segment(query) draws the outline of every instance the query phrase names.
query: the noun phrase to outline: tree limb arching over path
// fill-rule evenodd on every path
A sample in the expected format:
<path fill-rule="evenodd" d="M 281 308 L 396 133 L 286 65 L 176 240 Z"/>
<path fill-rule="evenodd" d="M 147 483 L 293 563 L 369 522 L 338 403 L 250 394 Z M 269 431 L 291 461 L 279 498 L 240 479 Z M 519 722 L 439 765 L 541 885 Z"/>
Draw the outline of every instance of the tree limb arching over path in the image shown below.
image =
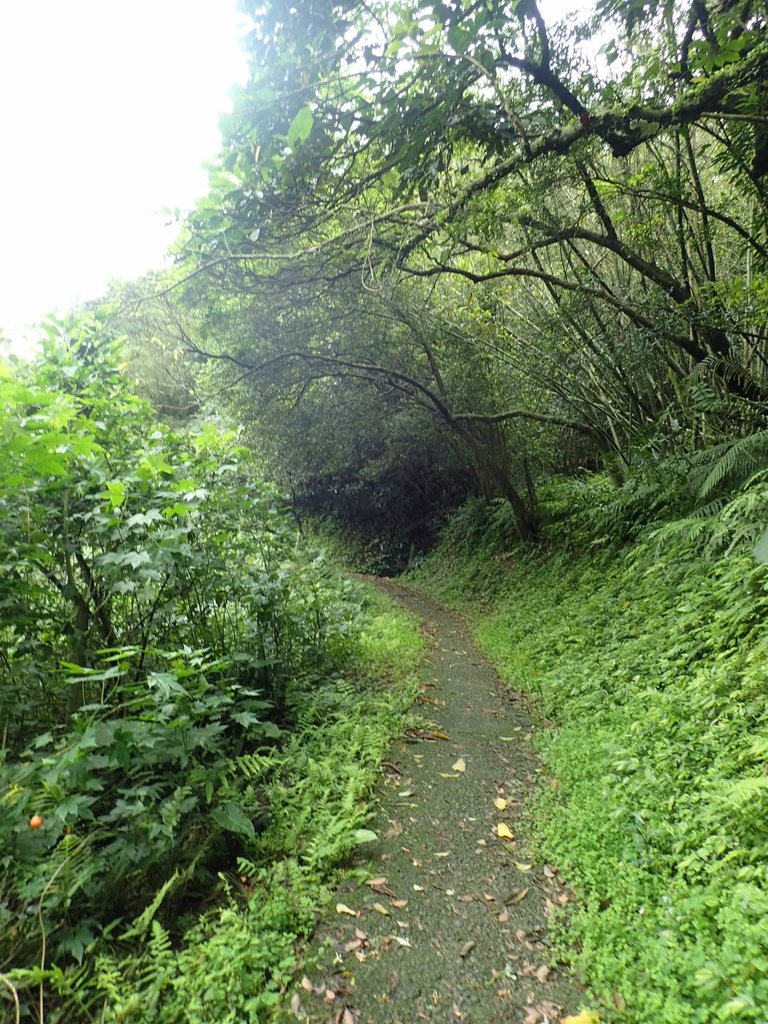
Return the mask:
<path fill-rule="evenodd" d="M 605 0 L 560 22 L 545 19 L 534 0 L 490 0 L 486 3 L 310 0 L 301 5 L 272 0 L 248 4 L 250 75 L 223 124 L 224 147 L 211 174 L 211 191 L 189 218 L 179 248 L 179 278 L 158 294 L 187 297 L 202 314 L 200 353 L 235 356 L 229 373 L 260 402 L 266 390 L 255 372 L 241 378 L 241 364 L 264 367 L 279 350 L 302 355 L 273 363 L 268 388 L 315 412 L 326 394 L 365 387 L 430 413 L 432 428 L 482 482 L 478 492 L 510 503 L 521 535 L 535 541 L 540 526 L 535 489 L 538 467 L 560 446 L 574 465 L 602 465 L 619 484 L 639 460 L 659 459 L 673 438 L 701 442 L 701 387 L 751 407 L 762 402 L 768 367 L 765 276 L 768 222 L 768 48 L 765 4 L 697 0 L 633 3 Z M 372 321 L 411 310 L 400 332 Z M 413 356 L 421 334 L 438 357 Z M 433 366 L 438 366 L 452 400 L 446 402 Z M 353 305 L 358 322 L 339 323 Z"/>

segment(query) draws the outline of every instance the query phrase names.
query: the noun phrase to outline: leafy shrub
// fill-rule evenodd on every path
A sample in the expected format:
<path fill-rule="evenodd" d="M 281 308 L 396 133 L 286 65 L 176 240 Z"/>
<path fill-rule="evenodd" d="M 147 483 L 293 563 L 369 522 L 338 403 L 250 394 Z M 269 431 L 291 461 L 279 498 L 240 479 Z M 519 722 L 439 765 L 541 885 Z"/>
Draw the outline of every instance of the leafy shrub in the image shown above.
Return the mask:
<path fill-rule="evenodd" d="M 226 896 L 225 905 L 210 912 L 186 930 L 180 948 L 173 947 L 158 920 L 145 924 L 141 946 L 123 957 L 102 952 L 97 960 L 95 983 L 104 1001 L 103 1020 L 126 1020 L 136 1024 L 172 1024 L 188 1017 L 202 1021 L 268 1021 L 294 964 L 294 943 L 310 933 L 318 908 L 328 900 L 346 857 L 368 834 L 359 829 L 369 818 L 369 794 L 391 741 L 415 695 L 416 675 L 402 672 L 404 662 L 417 665 L 424 641 L 411 619 L 376 596 L 370 599 L 356 660 L 345 675 L 336 677 L 298 702 L 296 728 L 282 749 L 269 754 L 242 755 L 232 767 L 232 776 L 262 786 L 271 811 L 267 827 L 238 862 L 237 875 L 221 876 Z"/>
<path fill-rule="evenodd" d="M 384 708 L 372 733 L 363 728 L 362 705 L 344 679 L 359 651 L 357 597 L 318 554 L 302 550 L 278 492 L 257 479 L 235 436 L 211 425 L 184 434 L 152 422 L 149 407 L 130 394 L 120 373 L 117 350 L 96 319 L 52 327 L 38 363 L 0 371 L 0 614 L 0 724 L 5 739 L 0 760 L 0 963 L 25 1003 L 46 992 L 53 1002 L 47 1020 L 89 1019 L 106 995 L 116 1019 L 128 1019 L 137 1004 L 129 990 L 146 988 L 159 1008 L 201 998 L 202 977 L 184 952 L 190 943 L 225 959 L 219 924 L 244 956 L 251 935 L 249 996 L 240 1008 L 255 1020 L 279 986 L 279 973 L 295 935 L 307 926 L 313 882 L 350 851 L 367 812 L 364 799 L 395 718 Z M 268 913 L 246 910 L 244 918 L 232 902 L 195 924 L 199 911 L 221 897 L 221 872 L 238 879 L 238 857 L 251 864 L 244 899 L 282 869 L 299 881 Z M 140 971 L 171 961 L 191 978 L 159 986 Z M 339 770 L 341 746 L 359 759 Z M 200 1009 L 201 1019 L 224 1020 L 219 1010 Z M 111 990 L 115 969 L 129 986 Z M 312 710 L 314 701 L 330 710 L 324 721 Z M 268 915 L 274 913 L 279 939 L 271 936 Z M 140 947 L 155 942 L 148 961 Z M 253 937 L 257 915 L 264 938 Z"/>

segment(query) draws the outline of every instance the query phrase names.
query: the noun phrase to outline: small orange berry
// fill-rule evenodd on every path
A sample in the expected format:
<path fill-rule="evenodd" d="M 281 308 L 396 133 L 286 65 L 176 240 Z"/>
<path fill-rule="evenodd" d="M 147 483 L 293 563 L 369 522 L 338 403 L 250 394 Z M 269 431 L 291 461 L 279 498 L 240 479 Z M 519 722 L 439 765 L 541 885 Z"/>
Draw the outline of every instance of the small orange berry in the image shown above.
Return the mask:
<path fill-rule="evenodd" d="M 30 828 L 36 830 L 40 828 L 43 824 L 43 818 L 39 815 L 35 814 L 30 818 L 29 823 Z"/>

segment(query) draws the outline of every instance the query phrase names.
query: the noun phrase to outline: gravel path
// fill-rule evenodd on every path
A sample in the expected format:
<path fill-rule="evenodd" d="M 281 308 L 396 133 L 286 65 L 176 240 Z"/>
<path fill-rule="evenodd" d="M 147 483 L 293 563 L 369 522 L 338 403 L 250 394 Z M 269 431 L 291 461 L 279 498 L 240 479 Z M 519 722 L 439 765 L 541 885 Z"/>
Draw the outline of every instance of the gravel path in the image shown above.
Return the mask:
<path fill-rule="evenodd" d="M 552 904 L 568 902 L 570 895 L 552 866 L 533 864 L 527 855 L 522 812 L 540 769 L 530 747 L 531 720 L 521 696 L 509 693 L 477 651 L 461 619 L 423 595 L 387 580 L 375 582 L 421 619 L 432 643 L 419 709 L 429 726 L 397 741 L 380 788 L 380 811 L 374 825 L 380 841 L 364 847 L 369 879 L 339 892 L 337 913 L 319 929 L 316 939 L 325 950 L 292 999 L 294 1019 L 315 1024 L 416 1024 L 421 1021 L 479 1024 L 556 1024 L 579 999 L 573 985 L 548 966 L 547 914 Z"/>

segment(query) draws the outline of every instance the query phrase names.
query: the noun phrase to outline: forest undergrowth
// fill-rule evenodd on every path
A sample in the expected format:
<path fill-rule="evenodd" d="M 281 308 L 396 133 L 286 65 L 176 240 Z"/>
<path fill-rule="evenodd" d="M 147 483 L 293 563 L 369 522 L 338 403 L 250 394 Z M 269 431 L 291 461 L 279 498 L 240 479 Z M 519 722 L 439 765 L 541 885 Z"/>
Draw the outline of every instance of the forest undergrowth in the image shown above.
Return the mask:
<path fill-rule="evenodd" d="M 266 1021 L 294 966 L 296 940 L 308 932 L 356 847 L 376 838 L 368 826 L 371 788 L 414 695 L 423 639 L 409 617 L 369 590 L 342 577 L 316 544 L 300 535 L 277 488 L 263 481 L 234 433 L 211 421 L 175 430 L 155 420 L 151 408 L 133 394 L 122 372 L 120 353 L 97 318 L 52 325 L 39 358 L 27 364 L 0 365 L 0 996 L 0 1020 L 54 1024 Z"/>
<path fill-rule="evenodd" d="M 438 551 L 414 573 L 414 583 L 469 614 L 480 643 L 511 688 L 528 692 L 547 721 L 538 732 L 538 747 L 550 776 L 532 812 L 542 858 L 556 864 L 579 898 L 579 909 L 559 917 L 557 951 L 595 998 L 603 1021 L 639 1024 L 713 1024 L 717 1022 L 764 1022 L 768 996 L 768 707 L 766 703 L 768 572 L 755 556 L 754 544 L 764 529 L 768 504 L 765 474 L 760 472 L 738 493 L 701 512 L 628 526 L 631 510 L 625 496 L 600 478 L 551 483 L 545 496 L 549 512 L 542 543 L 535 550 L 517 545 L 503 503 L 466 506 L 453 521 Z M 654 514 L 644 501 L 646 520 Z"/>

